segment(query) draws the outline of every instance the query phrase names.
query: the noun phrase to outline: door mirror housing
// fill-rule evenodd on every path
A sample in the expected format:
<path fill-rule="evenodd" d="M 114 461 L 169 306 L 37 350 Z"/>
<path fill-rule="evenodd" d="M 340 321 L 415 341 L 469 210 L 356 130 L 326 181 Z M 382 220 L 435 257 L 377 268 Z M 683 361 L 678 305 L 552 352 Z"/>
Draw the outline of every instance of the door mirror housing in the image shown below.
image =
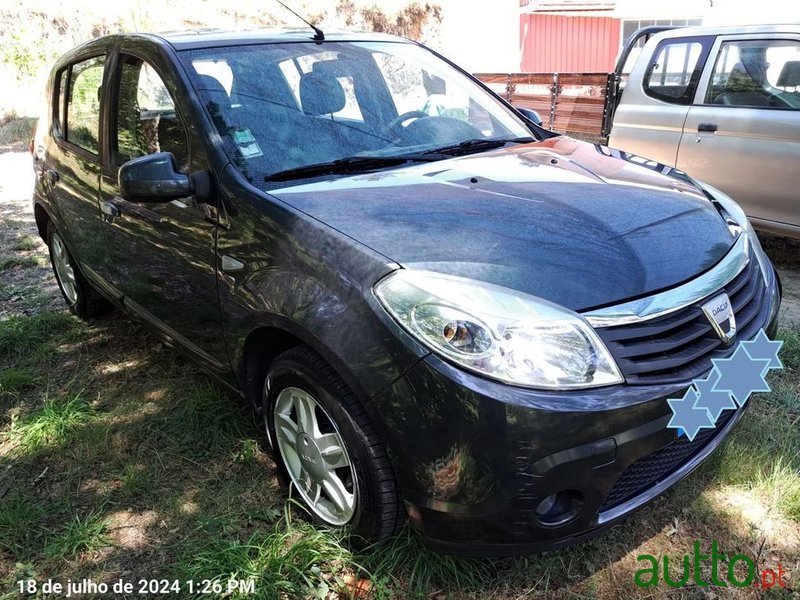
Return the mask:
<path fill-rule="evenodd" d="M 514 108 L 520 113 L 527 119 L 532 122 L 536 125 L 542 127 L 542 120 L 538 112 L 534 110 L 522 107 L 515 106 Z"/>
<path fill-rule="evenodd" d="M 167 202 L 180 198 L 187 197 L 193 193 L 193 186 L 190 177 L 177 171 L 175 158 L 172 153 L 162 152 L 138 157 L 126 162 L 120 167 L 118 175 L 118 184 L 120 196 L 125 200 L 141 203 L 154 203 Z"/>

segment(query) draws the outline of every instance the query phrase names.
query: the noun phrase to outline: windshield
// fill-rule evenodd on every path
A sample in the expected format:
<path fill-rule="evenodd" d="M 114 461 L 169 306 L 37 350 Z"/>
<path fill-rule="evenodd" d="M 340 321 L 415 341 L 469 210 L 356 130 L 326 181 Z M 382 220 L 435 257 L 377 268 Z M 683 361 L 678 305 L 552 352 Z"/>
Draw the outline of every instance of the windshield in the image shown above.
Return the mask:
<path fill-rule="evenodd" d="M 422 155 L 438 149 L 457 147 L 462 152 L 475 152 L 491 148 L 492 144 L 475 143 L 487 140 L 528 140 L 532 132 L 512 112 L 468 78 L 429 51 L 414 44 L 402 42 L 327 42 L 321 45 L 310 42 L 254 45 L 184 51 L 182 55 L 231 159 L 252 183 L 264 187 L 265 178 L 289 171 L 311 173 L 305 167 L 360 157 L 386 158 Z M 400 161 L 350 161 L 346 172 L 351 173 L 353 164 L 389 167 L 404 164 Z"/>

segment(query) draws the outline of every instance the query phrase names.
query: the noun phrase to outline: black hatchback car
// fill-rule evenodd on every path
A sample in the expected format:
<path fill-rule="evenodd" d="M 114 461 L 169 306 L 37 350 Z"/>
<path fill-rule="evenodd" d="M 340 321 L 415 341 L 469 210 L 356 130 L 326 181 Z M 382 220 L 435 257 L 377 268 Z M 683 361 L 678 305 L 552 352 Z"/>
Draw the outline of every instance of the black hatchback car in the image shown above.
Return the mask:
<path fill-rule="evenodd" d="M 780 294 L 777 277 L 742 211 L 730 198 L 669 168 L 544 130 L 452 63 L 414 42 L 381 34 L 329 34 L 315 39 L 305 30 L 114 35 L 89 42 L 59 59 L 47 85 L 48 115 L 39 122 L 33 146 L 37 180 L 32 207 L 65 299 L 74 313 L 88 318 L 115 304 L 144 321 L 255 405 L 278 463 L 315 520 L 376 540 L 393 535 L 407 518 L 436 547 L 477 554 L 498 554 L 556 547 L 594 535 L 659 495 L 703 461 L 729 433 L 743 409 L 731 411 L 691 440 L 670 428 L 668 398 L 678 397 L 739 341 L 775 331 Z M 734 312 L 736 341 L 721 332 L 701 306 L 725 293 Z"/>

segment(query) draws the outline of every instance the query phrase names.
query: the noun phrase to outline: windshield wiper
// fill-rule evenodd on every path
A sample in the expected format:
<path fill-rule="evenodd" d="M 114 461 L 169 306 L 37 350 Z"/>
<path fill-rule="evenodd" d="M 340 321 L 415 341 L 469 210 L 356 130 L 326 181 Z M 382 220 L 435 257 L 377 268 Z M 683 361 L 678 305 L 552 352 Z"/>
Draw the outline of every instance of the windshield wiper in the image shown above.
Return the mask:
<path fill-rule="evenodd" d="M 507 138 L 483 139 L 479 138 L 466 140 L 458 143 L 432 149 L 422 153 L 426 155 L 431 154 L 443 154 L 452 156 L 502 147 L 510 143 L 529 143 L 535 141 L 532 137 L 519 137 L 517 138 Z"/>
<path fill-rule="evenodd" d="M 429 162 L 442 159 L 434 152 L 420 154 L 415 154 L 391 156 L 356 156 L 338 159 L 333 161 L 302 166 L 281 171 L 265 176 L 264 182 L 285 181 L 332 174 L 343 174 L 362 173 L 412 162 Z"/>

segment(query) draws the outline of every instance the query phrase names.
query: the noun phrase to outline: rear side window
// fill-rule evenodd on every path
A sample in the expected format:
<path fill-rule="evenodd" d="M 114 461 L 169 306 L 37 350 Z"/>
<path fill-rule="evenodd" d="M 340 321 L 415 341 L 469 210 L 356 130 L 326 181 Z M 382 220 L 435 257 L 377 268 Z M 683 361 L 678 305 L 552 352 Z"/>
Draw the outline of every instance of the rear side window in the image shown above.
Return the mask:
<path fill-rule="evenodd" d="M 800 109 L 800 42 L 787 40 L 748 40 L 723 43 L 716 61 L 710 84 L 705 96 L 705 104 L 767 108 Z"/>
<path fill-rule="evenodd" d="M 70 72 L 67 108 L 67 127 L 65 137 L 67 141 L 94 154 L 98 154 L 99 140 L 100 98 L 102 87 L 104 64 L 104 57 L 100 56 L 72 65 Z"/>
<path fill-rule="evenodd" d="M 52 113 L 53 135 L 60 137 L 64 137 L 64 119 L 65 101 L 67 89 L 67 79 L 69 71 L 67 68 L 57 74 L 55 81 L 54 102 Z"/>
<path fill-rule="evenodd" d="M 688 105 L 692 103 L 700 76 L 707 57 L 712 38 L 708 37 L 701 38 L 681 38 L 662 41 L 657 47 L 644 79 L 644 90 L 649 96 L 673 104 Z"/>

